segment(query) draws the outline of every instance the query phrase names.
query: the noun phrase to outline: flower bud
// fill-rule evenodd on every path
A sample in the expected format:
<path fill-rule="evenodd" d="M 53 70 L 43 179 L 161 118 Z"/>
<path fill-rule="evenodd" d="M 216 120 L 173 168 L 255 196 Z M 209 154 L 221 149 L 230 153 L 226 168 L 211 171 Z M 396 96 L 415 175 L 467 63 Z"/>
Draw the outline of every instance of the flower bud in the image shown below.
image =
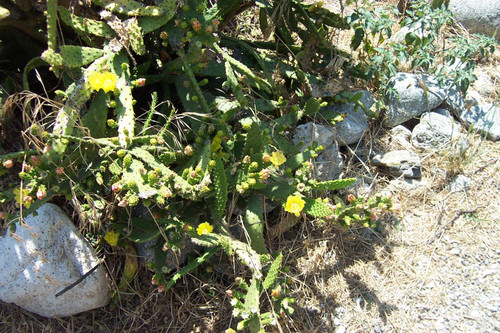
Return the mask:
<path fill-rule="evenodd" d="M 5 160 L 3 163 L 3 166 L 8 169 L 13 167 L 14 163 L 11 159 L 7 159 L 9 160 Z"/>
<path fill-rule="evenodd" d="M 193 146 L 189 145 L 187 145 L 184 149 L 184 153 L 189 156 L 190 156 L 194 153 L 194 149 Z"/>
<path fill-rule="evenodd" d="M 47 194 L 45 188 L 41 187 L 37 190 L 36 196 L 39 200 L 43 200 L 46 196 Z"/>
<path fill-rule="evenodd" d="M 59 175 L 63 175 L 64 171 L 64 168 L 62 167 L 57 167 L 55 170 L 56 174 Z"/>

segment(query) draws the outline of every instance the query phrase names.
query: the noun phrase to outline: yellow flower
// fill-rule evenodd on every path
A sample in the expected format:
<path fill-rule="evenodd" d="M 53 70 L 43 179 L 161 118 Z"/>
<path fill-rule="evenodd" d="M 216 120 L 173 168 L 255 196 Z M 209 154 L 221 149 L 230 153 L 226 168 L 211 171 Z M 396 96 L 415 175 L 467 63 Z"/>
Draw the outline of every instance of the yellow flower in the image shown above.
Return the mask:
<path fill-rule="evenodd" d="M 277 168 L 281 165 L 286 162 L 287 159 L 281 151 L 272 152 L 270 160 L 273 165 Z"/>
<path fill-rule="evenodd" d="M 209 222 L 204 222 L 199 225 L 196 230 L 198 235 L 202 235 L 210 233 L 213 231 L 213 226 L 208 223 Z"/>
<path fill-rule="evenodd" d="M 22 189 L 22 192 L 19 188 L 15 188 L 17 189 L 14 189 L 15 198 L 17 206 L 21 206 L 21 202 L 24 207 L 29 208 L 32 202 L 32 198 L 29 195 L 29 190 L 25 189 Z M 29 200 L 26 199 L 30 198 L 29 199 Z"/>
<path fill-rule="evenodd" d="M 88 77 L 88 79 L 91 89 L 97 91 L 101 89 L 105 92 L 114 91 L 116 87 L 116 83 L 118 78 L 115 73 L 107 72 L 92 72 Z"/>
<path fill-rule="evenodd" d="M 112 231 L 108 231 L 104 237 L 105 241 L 110 245 L 112 246 L 116 246 L 118 242 L 119 237 L 119 233 L 113 230 Z"/>
<path fill-rule="evenodd" d="M 300 196 L 296 195 L 294 196 L 289 196 L 286 203 L 285 207 L 285 211 L 292 213 L 298 217 L 303 208 L 305 204 L 305 202 Z"/>

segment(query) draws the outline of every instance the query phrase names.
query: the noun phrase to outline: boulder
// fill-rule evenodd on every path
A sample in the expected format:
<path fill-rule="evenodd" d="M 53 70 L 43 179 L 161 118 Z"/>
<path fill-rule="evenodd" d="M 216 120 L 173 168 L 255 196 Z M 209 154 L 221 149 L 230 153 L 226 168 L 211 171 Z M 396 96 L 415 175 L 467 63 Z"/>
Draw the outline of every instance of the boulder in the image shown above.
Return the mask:
<path fill-rule="evenodd" d="M 474 105 L 469 108 L 462 111 L 459 118 L 474 130 L 482 134 L 486 135 L 487 138 L 494 141 L 498 141 L 500 138 L 500 108 L 491 104 L 484 104 L 480 105 Z"/>
<path fill-rule="evenodd" d="M 27 310 L 46 317 L 63 317 L 108 305 L 110 298 L 110 290 L 104 267 L 99 265 L 99 260 L 89 243 L 85 239 L 78 231 L 63 211 L 56 205 L 48 203 L 38 209 L 35 215 L 31 215 L 24 218 L 24 223 L 17 223 L 15 233 L 0 238 L 0 254 L 2 265 L 0 273 L 0 299 L 5 302 L 14 303 Z M 74 287 L 59 296 L 57 294 L 78 280 L 85 274 L 91 271 L 94 267 L 98 267 Z"/>
<path fill-rule="evenodd" d="M 406 178 L 421 178 L 421 160 L 417 154 L 406 150 L 396 150 L 385 153 L 376 155 L 372 160 L 372 163 L 376 166 L 394 176 L 402 176 Z"/>
<path fill-rule="evenodd" d="M 496 30 L 500 30 L 500 0 L 469 0 L 465 1 L 461 0 L 449 0 L 448 8 L 454 15 L 457 21 L 459 22 L 471 32 L 484 34 L 490 36 L 496 36 L 497 41 L 500 41 L 500 33 Z"/>
<path fill-rule="evenodd" d="M 431 111 L 440 105 L 444 100 L 447 95 L 445 90 L 441 88 L 435 79 L 427 75 L 404 73 L 398 73 L 389 82 L 390 92 L 387 97 L 387 107 L 385 123 L 389 128 L 403 123 L 415 117 L 419 116 L 426 111 Z"/>
<path fill-rule="evenodd" d="M 322 125 L 311 123 L 307 123 L 297 127 L 295 136 L 293 138 L 294 145 L 299 146 L 302 152 L 315 141 L 320 145 L 324 146 L 325 148 L 314 161 L 314 175 L 316 179 L 323 181 L 337 179 L 343 170 L 344 166 L 344 162 L 339 150 L 339 146 L 336 140 L 336 136 L 335 129 L 330 129 Z"/>
<path fill-rule="evenodd" d="M 337 135 L 337 141 L 342 146 L 358 143 L 368 129 L 368 118 L 364 110 L 355 103 L 346 103 L 342 105 L 334 107 L 334 111 L 346 115 L 343 121 L 336 124 L 335 127 Z M 361 89 L 362 96 L 359 102 L 368 110 L 374 104 L 374 100 L 370 92 Z"/>
<path fill-rule="evenodd" d="M 434 112 L 427 112 L 422 115 L 419 123 L 412 131 L 411 141 L 414 147 L 425 150 L 440 150 L 450 148 L 452 144 L 457 143 L 462 151 L 466 149 L 467 142 L 464 136 L 460 132 L 460 124 L 456 122 L 447 110 L 439 109 Z"/>

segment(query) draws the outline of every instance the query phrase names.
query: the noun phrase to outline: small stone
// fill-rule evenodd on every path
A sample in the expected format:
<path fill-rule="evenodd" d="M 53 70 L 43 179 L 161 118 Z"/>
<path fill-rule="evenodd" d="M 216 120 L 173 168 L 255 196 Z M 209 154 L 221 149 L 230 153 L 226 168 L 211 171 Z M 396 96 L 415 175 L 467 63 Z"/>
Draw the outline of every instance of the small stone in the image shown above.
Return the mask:
<path fill-rule="evenodd" d="M 338 326 L 335 332 L 338 333 L 345 333 L 346 331 L 346 327 L 341 325 L 342 326 Z"/>
<path fill-rule="evenodd" d="M 372 163 L 382 169 L 388 172 L 394 176 L 403 176 L 406 178 L 421 178 L 421 161 L 418 155 L 412 152 L 405 150 L 397 150 L 377 155 L 372 159 Z"/>
<path fill-rule="evenodd" d="M 457 248 L 455 248 L 457 247 L 453 248 L 450 250 L 450 254 L 456 255 L 460 255 L 461 251 Z"/>
<path fill-rule="evenodd" d="M 101 265 L 81 282 L 65 293 L 57 297 L 55 295 L 73 283 L 97 265 L 99 261 L 93 249 L 75 227 L 63 211 L 54 204 L 46 203 L 36 211 L 37 215 L 25 216 L 23 225 L 17 223 L 15 233 L 11 236 L 7 235 L 0 238 L 0 260 L 2 267 L 0 274 L 0 299 L 6 302 L 12 302 L 27 310 L 46 317 L 64 317 L 107 305 L 110 299 L 110 291 L 104 267 Z"/>
<path fill-rule="evenodd" d="M 425 150 L 441 150 L 445 149 L 450 150 L 450 147 L 457 142 L 459 151 L 464 151 L 467 146 L 467 141 L 464 136 L 460 133 L 460 124 L 454 121 L 452 117 L 447 110 L 439 109 L 433 112 L 427 112 L 423 114 L 418 125 L 413 129 L 411 139 L 412 144 L 417 148 Z"/>
<path fill-rule="evenodd" d="M 462 191 L 466 192 L 468 189 L 471 182 L 471 179 L 463 175 L 456 175 L 451 181 L 449 185 L 449 191 L 452 192 L 462 192 Z"/>

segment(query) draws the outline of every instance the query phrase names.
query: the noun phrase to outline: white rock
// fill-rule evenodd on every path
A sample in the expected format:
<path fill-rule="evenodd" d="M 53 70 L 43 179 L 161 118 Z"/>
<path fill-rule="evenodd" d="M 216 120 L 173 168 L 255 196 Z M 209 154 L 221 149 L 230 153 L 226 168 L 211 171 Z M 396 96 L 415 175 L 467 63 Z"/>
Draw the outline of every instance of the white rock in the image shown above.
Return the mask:
<path fill-rule="evenodd" d="M 497 40 L 500 41 L 500 35 L 497 30 L 500 30 L 500 0 L 490 0 L 486 1 L 482 0 L 469 0 L 465 1 L 461 0 L 449 0 L 448 9 L 453 13 L 457 21 L 463 24 L 466 28 L 472 32 L 485 34 L 486 35 L 492 36 L 496 35 Z"/>
<path fill-rule="evenodd" d="M 466 149 L 467 142 L 464 136 L 460 132 L 460 124 L 454 121 L 453 117 L 445 109 L 439 109 L 434 112 L 427 112 L 423 114 L 418 125 L 413 129 L 411 139 L 412 144 L 417 148 L 427 150 L 437 150 L 448 149 L 452 144 L 457 143 L 462 151 Z"/>
<path fill-rule="evenodd" d="M 495 106 L 490 104 L 484 104 L 482 105 L 477 105 L 473 106 L 468 109 L 464 109 L 460 115 L 460 119 L 477 132 L 486 134 L 489 139 L 495 141 L 500 140 L 500 107 Z"/>
<path fill-rule="evenodd" d="M 426 75 L 403 73 L 398 73 L 395 77 L 391 78 L 389 85 L 395 92 L 387 96 L 387 109 L 385 122 L 388 127 L 393 127 L 413 118 L 419 116 L 426 111 L 431 111 L 440 105 L 444 100 L 446 96 L 446 91 L 440 87 L 437 81 L 433 78 Z"/>
<path fill-rule="evenodd" d="M 323 181 L 337 179 L 344 167 L 344 162 L 342 156 L 340 155 L 338 143 L 335 138 L 336 134 L 334 129 L 329 129 L 321 125 L 313 123 L 307 123 L 297 127 L 296 133 L 293 139 L 294 145 L 299 146 L 302 152 L 315 141 L 320 145 L 324 146 L 325 148 L 314 161 L 314 175 L 316 179 Z"/>
<path fill-rule="evenodd" d="M 62 210 L 55 205 L 47 203 L 38 209 L 35 216 L 31 215 L 24 218 L 25 224 L 17 224 L 16 232 L 12 235 L 6 235 L 0 239 L 0 254 L 2 265 L 0 273 L 0 298 L 5 302 L 12 302 L 27 310 L 46 317 L 63 317 L 82 312 L 107 305 L 110 299 L 109 295 L 110 291 L 104 268 L 100 266 L 80 283 L 59 297 L 54 297 L 57 293 L 76 281 L 83 275 L 92 269 L 99 261 L 92 248 L 82 236 Z"/>

